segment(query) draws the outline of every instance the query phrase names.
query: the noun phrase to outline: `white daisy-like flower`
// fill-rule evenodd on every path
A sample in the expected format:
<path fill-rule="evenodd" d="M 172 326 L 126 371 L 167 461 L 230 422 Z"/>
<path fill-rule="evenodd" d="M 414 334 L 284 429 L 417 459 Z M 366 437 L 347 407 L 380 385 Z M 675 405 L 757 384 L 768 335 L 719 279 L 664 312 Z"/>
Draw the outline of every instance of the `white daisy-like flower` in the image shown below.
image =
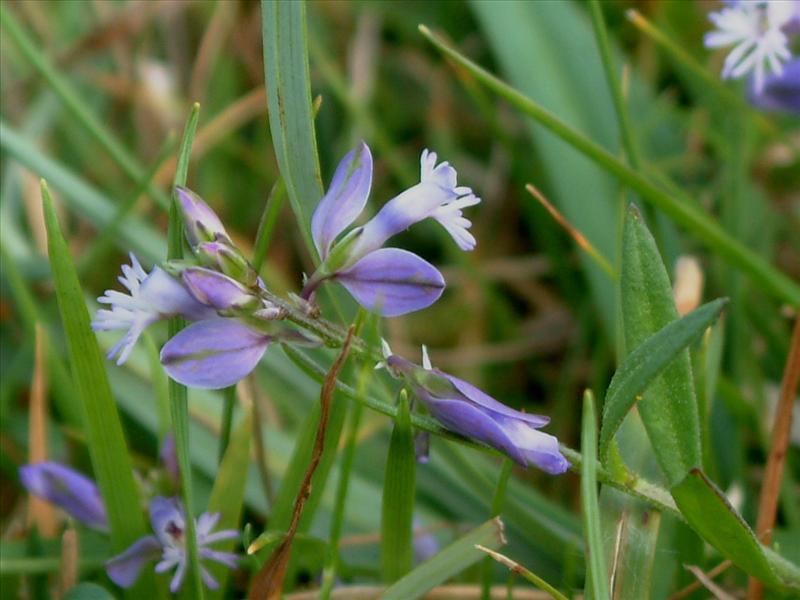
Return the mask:
<path fill-rule="evenodd" d="M 786 33 L 781 29 L 791 21 L 797 9 L 796 0 L 754 0 L 735 2 L 718 12 L 709 13 L 709 20 L 718 28 L 706 34 L 704 40 L 706 47 L 713 48 L 733 46 L 724 63 L 722 73 L 723 78 L 741 78 L 752 71 L 755 91 L 759 94 L 763 88 L 768 70 L 776 74 L 782 74 L 782 63 L 791 58 Z"/>

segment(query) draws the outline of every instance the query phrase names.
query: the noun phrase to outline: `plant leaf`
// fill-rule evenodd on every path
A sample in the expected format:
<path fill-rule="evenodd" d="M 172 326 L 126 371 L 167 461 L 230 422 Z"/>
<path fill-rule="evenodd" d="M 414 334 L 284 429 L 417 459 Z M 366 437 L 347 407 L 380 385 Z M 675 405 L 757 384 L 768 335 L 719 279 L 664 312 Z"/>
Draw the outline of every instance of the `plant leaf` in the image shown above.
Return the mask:
<path fill-rule="evenodd" d="M 427 591 L 449 579 L 483 558 L 484 552 L 476 548 L 476 544 L 495 551 L 506 543 L 503 524 L 499 517 L 495 517 L 460 538 L 445 548 L 429 560 L 420 565 L 385 591 L 381 596 L 382 600 L 412 600 L 422 597 Z"/>
<path fill-rule="evenodd" d="M 392 434 L 386 463 L 382 502 L 381 529 L 381 568 L 384 581 L 393 582 L 410 571 L 413 563 L 413 516 L 415 491 L 416 461 L 414 438 L 410 420 L 409 404 L 406 396 L 402 391 L 397 416 Z"/>
<path fill-rule="evenodd" d="M 42 194 L 50 260 L 62 323 L 64 328 L 73 375 L 73 380 L 83 401 L 85 429 L 87 444 L 98 485 L 107 511 L 113 548 L 120 552 L 146 533 L 137 487 L 133 477 L 133 467 L 114 400 L 96 338 L 91 329 L 89 316 L 75 267 L 59 225 L 46 183 L 42 181 Z M 140 597 L 154 594 L 155 582 L 152 572 L 145 572 L 130 594 Z"/>
<path fill-rule="evenodd" d="M 639 345 L 629 353 L 616 371 L 608 388 L 603 408 L 603 418 L 600 439 L 600 453 L 601 461 L 605 462 L 610 443 L 631 407 L 653 379 L 665 370 L 677 356 L 704 332 L 716 320 L 727 303 L 727 299 L 717 299 L 698 308 L 679 320 L 670 322 Z"/>
<path fill-rule="evenodd" d="M 581 497 L 583 512 L 584 535 L 588 558 L 588 570 L 587 579 L 593 600 L 608 600 L 610 596 L 609 591 L 608 573 L 605 558 L 598 500 L 596 471 L 597 465 L 597 441 L 596 420 L 593 393 L 586 389 L 583 399 L 583 409 L 581 447 L 584 462 L 581 471 Z"/>
<path fill-rule="evenodd" d="M 305 2 L 285 2 L 278 0 L 263 0 L 262 5 L 262 28 L 264 63 L 270 127 L 277 162 L 291 205 L 309 251 L 316 261 L 317 255 L 310 233 L 310 216 L 323 194 L 323 190 L 316 141 L 312 105 L 305 14 L 306 7 Z"/>
<path fill-rule="evenodd" d="M 639 411 L 656 457 L 670 484 L 675 485 L 693 468 L 701 465 L 701 452 L 698 411 L 688 349 L 684 349 L 650 384 L 638 405 Z M 656 332 L 678 318 L 672 295 L 669 279 L 654 240 L 636 207 L 632 204 L 628 210 L 623 233 L 623 251 L 621 275 L 621 306 L 625 346 L 635 349 Z"/>

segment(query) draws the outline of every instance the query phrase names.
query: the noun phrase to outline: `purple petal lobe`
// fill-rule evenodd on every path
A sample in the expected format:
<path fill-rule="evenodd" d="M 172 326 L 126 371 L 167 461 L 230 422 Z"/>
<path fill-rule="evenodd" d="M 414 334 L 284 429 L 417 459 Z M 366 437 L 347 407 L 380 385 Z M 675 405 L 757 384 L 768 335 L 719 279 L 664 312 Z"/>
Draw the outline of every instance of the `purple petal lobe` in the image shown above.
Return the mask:
<path fill-rule="evenodd" d="M 232 278 L 217 271 L 201 267 L 190 267 L 182 271 L 182 279 L 195 298 L 204 304 L 212 307 L 217 310 L 223 310 L 241 308 L 259 303 L 257 297 L 252 294 L 241 284 Z"/>
<path fill-rule="evenodd" d="M 311 222 L 312 235 L 318 251 L 323 259 L 327 256 L 330 247 L 336 237 L 358 217 L 365 205 L 370 191 L 372 175 L 372 157 L 368 146 L 363 141 L 344 157 L 338 166 L 327 192 L 318 205 Z"/>
<path fill-rule="evenodd" d="M 535 427 L 543 427 L 551 421 L 549 417 L 540 415 L 525 413 L 515 410 L 501 403 L 471 384 L 465 381 L 438 370 L 434 368 L 434 372 L 437 372 L 449 380 L 458 390 L 471 401 L 486 409 L 504 416 L 526 422 Z"/>
<path fill-rule="evenodd" d="M 557 439 L 553 436 L 537 430 L 529 424 L 513 418 L 501 418 L 500 424 L 506 434 L 525 457 L 525 465 L 534 464 L 544 471 L 551 474 L 561 474 L 569 468 L 570 464 L 560 451 Z"/>
<path fill-rule="evenodd" d="M 521 465 L 527 465 L 526 456 L 513 442 L 504 430 L 488 413 L 469 403 L 457 400 L 447 400 L 429 397 L 420 397 L 426 404 L 432 415 L 448 429 L 469 438 L 475 439 L 500 450 Z"/>
<path fill-rule="evenodd" d="M 774 74 L 766 78 L 763 90 L 758 94 L 752 85 L 749 92 L 750 103 L 766 110 L 800 114 L 800 57 L 787 62 L 781 75 Z"/>
<path fill-rule="evenodd" d="M 119 586 L 125 588 L 131 587 L 138 578 L 141 571 L 145 564 L 156 559 L 161 555 L 162 547 L 154 535 L 148 535 L 138 540 L 122 553 L 110 559 L 105 565 L 106 571 L 110 579 Z"/>
<path fill-rule="evenodd" d="M 209 242 L 219 238 L 227 239 L 228 236 L 218 216 L 198 195 L 186 188 L 178 186 L 175 190 L 180 210 L 184 221 L 186 236 L 192 248 L 202 242 Z"/>
<path fill-rule="evenodd" d="M 160 357 L 162 364 L 170 377 L 182 384 L 193 387 L 212 389 L 220 389 L 234 384 L 251 372 L 259 361 L 271 340 L 269 336 L 249 328 L 238 320 L 218 318 L 197 322 L 176 334 L 162 349 Z"/>
<path fill-rule="evenodd" d="M 342 283 L 361 305 L 384 316 L 397 316 L 418 310 L 429 306 L 441 296 L 445 283 L 441 273 L 432 265 L 418 256 L 408 251 L 392 248 L 385 248 L 369 253 L 349 269 L 337 275 L 337 280 Z"/>
<path fill-rule="evenodd" d="M 20 480 L 29 493 L 44 499 L 59 507 L 76 519 L 90 527 L 103 530 L 107 530 L 107 516 L 99 490 L 93 481 L 69 467 L 53 462 L 41 462 L 24 466 L 19 469 Z"/>

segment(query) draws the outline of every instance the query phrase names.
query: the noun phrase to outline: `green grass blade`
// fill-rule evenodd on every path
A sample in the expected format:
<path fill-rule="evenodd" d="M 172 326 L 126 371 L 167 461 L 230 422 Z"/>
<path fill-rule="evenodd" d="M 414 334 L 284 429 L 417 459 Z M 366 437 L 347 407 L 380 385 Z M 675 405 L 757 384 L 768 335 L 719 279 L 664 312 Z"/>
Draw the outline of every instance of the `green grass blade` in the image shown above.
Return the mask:
<path fill-rule="evenodd" d="M 603 416 L 600 439 L 600 458 L 605 462 L 610 444 L 623 420 L 639 395 L 645 390 L 652 380 L 666 369 L 678 355 L 700 336 L 708 327 L 714 323 L 727 303 L 727 299 L 717 299 L 700 307 L 678 320 L 670 322 L 643 342 L 629 353 L 615 373 L 607 391 L 603 409 Z"/>
<path fill-rule="evenodd" d="M 420 565 L 385 591 L 381 598 L 385 600 L 412 600 L 422 597 L 427 591 L 451 578 L 481 559 L 485 554 L 474 546 L 480 545 L 493 550 L 500 548 L 506 543 L 503 532 L 503 522 L 498 518 L 493 518 L 455 541 L 432 558 Z"/>
<path fill-rule="evenodd" d="M 170 378 L 169 385 L 170 408 L 175 440 L 177 458 L 180 470 L 182 498 L 187 516 L 185 530 L 188 559 L 188 567 L 187 582 L 182 591 L 187 597 L 203 599 L 204 594 L 194 518 L 195 514 L 192 489 L 192 475 L 190 453 L 188 398 L 187 388 Z M 183 255 L 183 226 L 177 198 L 174 191 L 175 187 L 186 185 L 192 145 L 199 117 L 200 106 L 195 102 L 187 120 L 179 150 L 173 186 L 173 196 L 169 211 L 168 237 L 168 259 L 181 259 Z M 171 318 L 168 324 L 170 337 L 176 335 L 185 325 L 180 317 Z"/>
<path fill-rule="evenodd" d="M 467 70 L 479 81 L 519 110 L 532 118 L 587 156 L 638 194 L 644 200 L 661 210 L 694 235 L 696 239 L 715 251 L 723 258 L 746 274 L 766 292 L 795 306 L 800 306 L 800 285 L 774 267 L 766 260 L 729 234 L 696 203 L 684 195 L 674 197 L 626 165 L 603 147 L 591 140 L 535 102 L 462 55 L 425 27 L 420 25 L 420 30 L 434 46 Z"/>
<path fill-rule="evenodd" d="M 75 267 L 59 225 L 47 185 L 42 180 L 42 193 L 49 254 L 63 327 L 65 331 L 74 382 L 83 401 L 85 428 L 89 450 L 95 474 L 107 511 L 113 548 L 117 551 L 121 551 L 147 533 L 136 484 L 133 477 L 133 467 L 97 340 L 91 329 L 89 316 Z M 147 571 L 130 593 L 141 596 L 154 594 L 155 582 L 152 572 Z"/>
<path fill-rule="evenodd" d="M 285 2 L 273 0 L 263 0 L 262 5 L 262 29 L 265 73 L 271 134 L 279 169 L 293 210 L 307 247 L 316 262 L 317 256 L 310 232 L 310 218 L 323 193 L 313 117 L 305 15 L 306 7 L 305 2 Z"/>
<path fill-rule="evenodd" d="M 0 23 L 18 49 L 50 87 L 80 124 L 105 150 L 127 176 L 134 181 L 142 180 L 144 171 L 128 151 L 103 125 L 88 108 L 90 104 L 79 97 L 66 78 L 61 75 L 56 68 L 42 52 L 24 30 L 7 5 L 1 5 L 0 10 Z M 148 191 L 155 200 L 165 208 L 168 204 L 168 199 L 164 193 L 153 185 L 148 185 Z"/>
<path fill-rule="evenodd" d="M 688 348 L 684 349 L 647 388 L 638 407 L 655 455 L 671 486 L 681 481 L 689 470 L 702 465 L 698 410 Z M 667 272 L 653 238 L 643 221 L 637 208 L 631 204 L 628 211 L 623 232 L 623 251 L 621 275 L 621 310 L 625 344 L 628 349 L 637 347 L 678 317 Z"/>
<path fill-rule="evenodd" d="M 217 472 L 208 505 L 208 513 L 221 513 L 217 529 L 239 529 L 239 524 L 242 513 L 250 458 L 250 445 L 253 414 L 249 411 L 232 434 L 230 443 Z M 208 591 L 205 596 L 211 600 L 223 598 L 230 569 L 218 563 L 209 562 L 207 568 L 220 585 L 218 589 Z M 228 552 L 233 550 L 237 540 L 228 540 L 214 545 L 214 549 Z"/>
<path fill-rule="evenodd" d="M 610 598 L 607 566 L 604 550 L 597 490 L 597 441 L 596 420 L 593 395 L 589 389 L 584 392 L 581 445 L 584 461 L 581 472 L 581 495 L 583 515 L 585 543 L 588 560 L 587 578 L 589 583 L 590 596 L 595 600 L 606 600 Z"/>
<path fill-rule="evenodd" d="M 384 581 L 389 583 L 394 582 L 411 570 L 413 562 L 413 514 L 415 502 L 416 472 L 416 463 L 414 435 L 411 425 L 408 398 L 402 391 L 388 452 L 382 500 L 381 531 L 381 569 Z"/>

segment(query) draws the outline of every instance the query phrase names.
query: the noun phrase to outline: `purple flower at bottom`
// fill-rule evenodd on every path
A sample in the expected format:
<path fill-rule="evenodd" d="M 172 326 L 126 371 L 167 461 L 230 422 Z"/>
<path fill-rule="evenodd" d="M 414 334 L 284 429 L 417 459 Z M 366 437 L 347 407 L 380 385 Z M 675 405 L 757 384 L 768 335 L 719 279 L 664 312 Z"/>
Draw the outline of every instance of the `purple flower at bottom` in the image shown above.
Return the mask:
<path fill-rule="evenodd" d="M 20 467 L 19 472 L 21 482 L 28 492 L 57 506 L 79 521 L 90 527 L 101 530 L 108 530 L 107 515 L 99 490 L 93 481 L 80 473 L 64 465 L 54 462 L 40 462 Z"/>
<path fill-rule="evenodd" d="M 463 436 L 480 441 L 505 453 L 516 462 L 524 466 L 534 465 L 549 474 L 561 474 L 571 465 L 560 452 L 558 442 L 554 436 L 537 430 L 550 422 L 548 417 L 520 412 L 502 404 L 469 383 L 430 366 L 427 354 L 423 349 L 423 368 L 397 355 L 392 354 L 387 345 L 384 345 L 385 363 L 391 374 L 406 381 L 416 396 L 444 427 Z"/>
<path fill-rule="evenodd" d="M 109 578 L 121 587 L 128 588 L 134 584 L 145 564 L 156 559 L 162 559 L 155 565 L 155 572 L 162 573 L 175 569 L 170 585 L 171 592 L 175 593 L 181 587 L 188 563 L 188 558 L 185 543 L 185 512 L 178 500 L 173 498 L 154 497 L 149 508 L 151 524 L 154 534 L 139 539 L 125 551 L 109 560 L 105 566 Z M 201 558 L 218 562 L 230 568 L 237 568 L 238 558 L 234 553 L 213 550 L 207 546 L 213 543 L 238 537 L 238 532 L 234 530 L 224 530 L 212 533 L 219 519 L 219 514 L 203 513 L 196 521 L 196 532 L 198 551 Z M 216 589 L 218 584 L 205 567 L 201 567 L 201 576 L 206 586 L 211 589 Z"/>
<path fill-rule="evenodd" d="M 800 58 L 795 58 L 784 65 L 782 73 L 768 76 L 765 81 L 763 89 L 759 94 L 756 90 L 754 82 L 750 87 L 748 96 L 749 100 L 753 105 L 766 110 L 787 112 L 796 114 L 800 114 Z"/>

